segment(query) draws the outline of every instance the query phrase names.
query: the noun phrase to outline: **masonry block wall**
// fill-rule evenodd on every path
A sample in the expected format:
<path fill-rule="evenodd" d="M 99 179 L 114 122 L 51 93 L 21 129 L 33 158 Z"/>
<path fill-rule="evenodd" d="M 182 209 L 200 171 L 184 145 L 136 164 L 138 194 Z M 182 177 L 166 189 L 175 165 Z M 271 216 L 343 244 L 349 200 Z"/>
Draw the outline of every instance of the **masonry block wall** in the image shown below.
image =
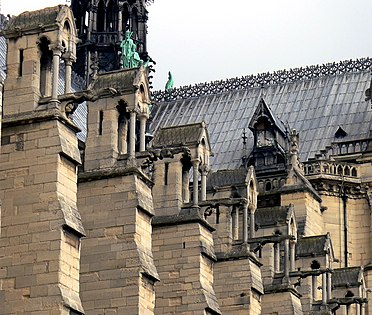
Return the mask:
<path fill-rule="evenodd" d="M 298 224 L 303 226 L 303 231 L 304 235 L 318 235 L 323 233 L 324 225 L 320 208 L 320 202 L 314 198 L 312 194 L 308 192 L 302 192 L 300 191 L 281 195 L 281 205 L 286 205 L 293 204 L 295 210 L 296 216 L 296 220 Z"/>
<path fill-rule="evenodd" d="M 1 188 L 0 197 L 2 201 L 0 250 L 1 254 L 1 288 L 0 297 L 3 307 L 0 308 L 0 314 L 17 314 L 25 312 L 47 312 L 44 314 L 68 314 L 68 307 L 82 312 L 79 296 L 79 274 L 80 238 L 84 233 L 76 206 L 77 180 L 77 166 L 80 159 L 75 132 L 56 119 L 40 122 L 34 122 L 23 125 L 18 120 L 18 126 L 12 126 L 14 120 L 10 121 L 5 116 L 0 168 L 0 178 Z"/>
<path fill-rule="evenodd" d="M 129 172 L 120 176 L 118 174 L 113 178 L 97 178 L 93 180 L 89 173 L 82 176 L 79 185 L 79 197 L 78 205 L 86 228 L 87 238 L 82 241 L 81 276 L 82 301 L 87 314 L 101 314 L 105 312 L 113 312 L 129 314 L 152 314 L 154 307 L 154 284 L 157 280 L 157 273 L 152 260 L 151 241 L 152 230 L 150 221 L 153 214 L 150 188 L 139 174 Z"/>
<path fill-rule="evenodd" d="M 249 314 L 261 314 L 261 301 L 263 293 L 263 287 L 260 267 L 260 263 L 252 257 L 230 257 L 230 259 L 220 259 L 215 265 L 214 272 L 215 284 L 214 286 L 222 314 L 241 314 L 249 312 Z"/>
<path fill-rule="evenodd" d="M 191 213 L 172 217 L 155 217 L 153 223 L 153 249 L 155 264 L 159 273 L 160 282 L 156 286 L 156 301 L 155 314 L 220 314 L 213 286 L 214 281 L 213 272 L 213 267 L 215 260 L 215 256 L 213 246 L 212 229 L 195 211 Z"/>

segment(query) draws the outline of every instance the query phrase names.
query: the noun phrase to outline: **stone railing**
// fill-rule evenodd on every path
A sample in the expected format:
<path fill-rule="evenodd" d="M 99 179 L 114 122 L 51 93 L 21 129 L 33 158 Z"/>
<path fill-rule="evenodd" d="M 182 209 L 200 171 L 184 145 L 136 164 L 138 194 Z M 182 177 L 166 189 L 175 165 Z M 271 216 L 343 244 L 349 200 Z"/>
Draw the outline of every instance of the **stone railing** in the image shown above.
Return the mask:
<path fill-rule="evenodd" d="M 109 43 L 115 44 L 119 41 L 119 37 L 118 32 L 92 32 L 91 35 L 91 42 L 95 43 L 96 44 L 111 44 Z"/>
<path fill-rule="evenodd" d="M 326 154 L 326 156 L 335 155 L 342 155 L 351 154 L 362 153 L 370 151 L 372 151 L 372 138 L 369 138 L 365 139 L 353 140 L 341 142 L 336 142 L 332 143 L 332 145 L 326 148 L 327 149 L 321 152 Z"/>
<path fill-rule="evenodd" d="M 321 174 L 345 177 L 349 177 L 356 178 L 358 175 L 358 171 L 356 166 L 342 164 L 334 162 L 326 161 L 315 161 L 313 162 L 308 162 L 304 163 L 304 171 L 306 176 L 313 175 L 317 175 Z"/>

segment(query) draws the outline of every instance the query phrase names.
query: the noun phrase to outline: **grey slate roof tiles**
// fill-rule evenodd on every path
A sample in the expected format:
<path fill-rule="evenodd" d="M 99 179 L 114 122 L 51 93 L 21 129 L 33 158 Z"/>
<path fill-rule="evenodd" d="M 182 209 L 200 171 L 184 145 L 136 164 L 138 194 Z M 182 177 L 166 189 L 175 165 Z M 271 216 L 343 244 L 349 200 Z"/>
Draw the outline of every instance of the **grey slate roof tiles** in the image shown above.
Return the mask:
<path fill-rule="evenodd" d="M 287 221 L 290 215 L 290 213 L 294 209 L 290 206 L 276 206 L 278 207 L 264 208 L 258 208 L 255 213 L 255 221 L 257 226 L 261 227 L 274 226 L 278 226 L 287 224 Z"/>
<path fill-rule="evenodd" d="M 332 285 L 335 287 L 354 287 L 360 285 L 359 278 L 360 274 L 362 270 L 361 267 L 347 267 L 349 268 L 344 268 L 334 269 L 334 273 L 332 275 Z"/>
<path fill-rule="evenodd" d="M 244 184 L 248 173 L 248 170 L 244 168 L 238 168 L 240 169 L 230 170 L 220 170 L 216 172 L 212 172 L 208 175 L 207 182 L 207 188 L 210 189 L 214 187 L 221 187 L 235 185 L 239 185 Z"/>
<path fill-rule="evenodd" d="M 26 11 L 12 18 L 9 22 L 6 27 L 6 31 L 11 31 L 19 29 L 28 29 L 42 25 L 47 26 L 55 23 L 57 19 L 58 15 L 60 11 L 60 6 L 53 6 L 55 7 L 50 7 L 39 10 L 33 11 Z"/>
<path fill-rule="evenodd" d="M 202 134 L 203 130 L 203 123 L 196 123 L 194 124 L 184 125 L 180 126 L 166 127 L 159 130 L 155 135 L 153 142 L 153 147 L 174 146 L 183 146 L 188 145 L 197 144 Z"/>
<path fill-rule="evenodd" d="M 327 235 L 316 235 L 318 236 L 314 236 L 299 238 L 296 247 L 296 256 L 300 257 L 315 256 L 324 256 L 326 252 L 325 251 L 326 244 L 327 240 Z"/>
<path fill-rule="evenodd" d="M 365 90 L 370 86 L 371 76 L 369 71 L 370 58 L 364 67 L 351 67 L 320 76 L 316 75 L 286 82 L 269 83 L 264 87 L 250 86 L 237 89 L 209 89 L 205 95 L 201 92 L 195 93 L 188 97 L 187 93 L 177 99 L 166 101 L 155 93 L 159 100 L 153 111 L 152 131 L 161 127 L 179 125 L 196 122 L 204 120 L 207 125 L 214 157 L 210 158 L 213 170 L 224 169 L 235 169 L 241 165 L 241 157 L 245 154 L 241 138 L 244 129 L 248 129 L 249 122 L 262 96 L 276 118 L 292 129 L 299 131 L 300 143 L 300 159 L 305 162 L 336 139 L 335 134 L 340 126 L 347 132 L 347 136 L 341 140 L 354 140 L 368 136 L 372 126 L 372 114 L 371 105 L 365 99 Z M 253 134 L 247 131 L 248 154 L 253 146 Z"/>

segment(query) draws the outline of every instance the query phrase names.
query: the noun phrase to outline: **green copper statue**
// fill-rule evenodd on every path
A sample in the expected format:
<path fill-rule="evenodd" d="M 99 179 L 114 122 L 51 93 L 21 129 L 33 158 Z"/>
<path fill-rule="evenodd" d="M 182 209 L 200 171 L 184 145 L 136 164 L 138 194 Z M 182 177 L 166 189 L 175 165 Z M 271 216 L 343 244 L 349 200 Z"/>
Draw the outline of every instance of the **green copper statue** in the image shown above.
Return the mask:
<path fill-rule="evenodd" d="M 132 37 L 133 32 L 132 32 L 128 30 L 125 34 L 125 39 L 121 42 L 120 46 L 122 50 L 122 67 L 125 69 L 135 68 L 139 67 L 144 64 L 144 63 L 139 56 L 138 52 L 136 50 L 136 45 L 131 37 Z"/>
<path fill-rule="evenodd" d="M 168 73 L 168 80 L 165 86 L 165 90 L 168 92 L 169 91 L 173 88 L 174 82 L 173 76 L 172 75 L 170 71 Z"/>

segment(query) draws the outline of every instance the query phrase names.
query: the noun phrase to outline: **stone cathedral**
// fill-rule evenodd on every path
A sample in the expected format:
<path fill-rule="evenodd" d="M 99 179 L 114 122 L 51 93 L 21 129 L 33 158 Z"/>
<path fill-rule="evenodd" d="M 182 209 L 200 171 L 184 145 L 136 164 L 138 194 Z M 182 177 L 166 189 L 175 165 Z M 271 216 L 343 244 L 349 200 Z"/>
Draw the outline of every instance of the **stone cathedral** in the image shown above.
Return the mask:
<path fill-rule="evenodd" d="M 60 5 L 1 20 L 0 57 L 2 81 L 0 117 L 0 315 L 140 315 L 297 314 L 372 315 L 372 250 L 371 246 L 372 200 L 372 158 L 371 59 L 367 58 L 281 71 L 152 92 L 151 76 L 154 66 L 146 45 L 149 0 L 71 0 L 71 7 Z M 139 66 L 126 66 L 123 62 L 126 53 L 124 39 L 128 41 Z"/>

